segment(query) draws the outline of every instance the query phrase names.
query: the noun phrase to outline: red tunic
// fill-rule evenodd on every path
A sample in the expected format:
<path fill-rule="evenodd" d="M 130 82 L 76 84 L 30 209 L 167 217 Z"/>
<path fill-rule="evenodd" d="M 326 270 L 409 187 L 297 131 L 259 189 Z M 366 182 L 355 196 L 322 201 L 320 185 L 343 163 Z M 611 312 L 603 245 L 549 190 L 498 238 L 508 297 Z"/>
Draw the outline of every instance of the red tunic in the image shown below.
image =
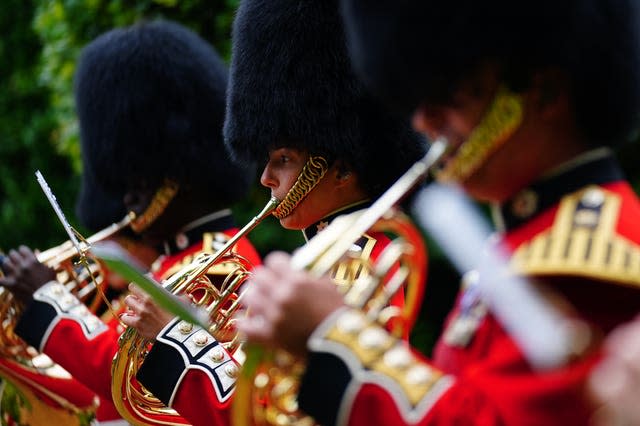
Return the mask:
<path fill-rule="evenodd" d="M 116 321 L 108 325 L 92 314 L 71 294 L 57 282 L 52 281 L 39 289 L 34 295 L 34 301 L 29 305 L 20 319 L 16 328 L 16 333 L 30 344 L 49 356 L 73 376 L 103 399 L 111 402 L 111 369 L 112 361 L 118 349 L 118 339 L 123 330 L 119 326 Z M 153 276 L 158 280 L 162 280 L 172 267 L 191 259 L 197 253 L 204 250 L 211 252 L 210 248 L 203 247 L 201 240 L 178 254 L 163 258 Z M 259 257 L 251 244 L 245 238 L 238 241 L 237 250 L 251 262 L 259 262 Z M 238 230 L 234 228 L 223 232 L 228 236 L 234 235 Z M 98 420 L 110 420 L 114 418 L 109 415 Z"/>
<path fill-rule="evenodd" d="M 585 395 L 584 383 L 599 354 L 595 350 L 552 371 L 534 371 L 518 347 L 476 294 L 472 283 L 462 290 L 435 351 L 433 360 L 426 359 L 378 327 L 370 324 L 358 311 L 344 309 L 329 317 L 314 333 L 309 341 L 310 357 L 299 397 L 300 406 L 323 424 L 378 425 L 438 425 L 463 424 L 486 425 L 551 425 L 588 424 L 592 410 Z M 603 181 L 601 186 L 579 187 L 561 195 L 560 199 L 522 222 L 505 235 L 505 242 L 513 253 L 511 263 L 517 272 L 548 282 L 572 304 L 578 316 L 603 333 L 631 318 L 637 310 L 640 291 L 640 203 L 628 184 L 622 181 Z"/>

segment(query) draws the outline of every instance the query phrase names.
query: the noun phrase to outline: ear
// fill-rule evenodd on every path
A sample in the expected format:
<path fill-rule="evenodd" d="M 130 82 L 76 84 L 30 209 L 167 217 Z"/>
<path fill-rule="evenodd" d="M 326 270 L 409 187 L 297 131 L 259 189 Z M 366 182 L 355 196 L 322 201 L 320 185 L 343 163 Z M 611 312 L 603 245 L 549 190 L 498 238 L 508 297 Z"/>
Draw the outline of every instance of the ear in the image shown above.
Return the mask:
<path fill-rule="evenodd" d="M 352 178 L 352 171 L 347 168 L 342 162 L 338 162 L 335 166 L 334 175 L 335 183 L 337 187 L 342 187 L 349 183 Z"/>

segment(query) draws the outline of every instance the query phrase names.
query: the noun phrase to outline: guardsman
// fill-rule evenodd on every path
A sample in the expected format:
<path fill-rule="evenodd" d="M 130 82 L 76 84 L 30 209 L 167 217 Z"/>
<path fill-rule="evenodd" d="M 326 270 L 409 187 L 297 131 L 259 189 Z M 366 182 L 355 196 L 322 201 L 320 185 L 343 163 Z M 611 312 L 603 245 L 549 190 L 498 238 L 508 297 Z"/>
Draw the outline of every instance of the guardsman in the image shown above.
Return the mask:
<path fill-rule="evenodd" d="M 98 37 L 83 50 L 75 78 L 75 93 L 80 125 L 83 159 L 102 189 L 113 194 L 123 194 L 125 208 L 138 216 L 131 226 L 146 244 L 157 246 L 163 254 L 151 267 L 157 281 L 166 278 L 201 252 L 213 252 L 237 231 L 229 206 L 246 195 L 252 174 L 231 163 L 222 139 L 227 73 L 225 65 L 211 46 L 191 31 L 175 23 L 156 21 L 113 30 Z M 22 297 L 27 306 L 16 329 L 19 335 L 67 369 L 79 380 L 106 400 L 111 398 L 111 363 L 118 349 L 119 330 L 108 327 L 96 317 L 82 311 L 77 300 L 60 287 L 49 269 L 38 263 L 30 250 L 21 248 L 13 261 L 29 266 L 16 272 L 11 290 Z M 204 394 L 210 392 L 211 401 L 223 403 L 229 392 L 229 380 L 220 381 L 219 375 L 225 373 L 205 355 L 218 344 L 209 335 L 207 345 L 197 345 L 200 351 L 193 351 L 194 340 L 202 340 L 201 330 L 193 329 L 170 342 L 163 338 L 180 324 L 165 313 L 157 314 L 150 323 L 129 311 L 121 319 L 126 324 L 154 329 L 158 339 L 148 358 L 148 369 L 158 368 L 158 385 L 151 388 L 158 398 L 177 410 L 189 421 L 195 422 L 203 410 L 214 410 L 214 406 L 196 407 L 191 402 L 193 393 Z M 247 239 L 241 239 L 234 249 L 255 265 L 261 261 Z M 146 295 L 134 288 L 128 303 L 148 303 Z M 225 363 L 237 363 L 227 354 L 223 354 Z"/>
<path fill-rule="evenodd" d="M 500 0 L 479 2 L 409 1 L 404 2 L 344 0 L 342 5 L 354 68 L 363 81 L 392 108 L 412 115 L 414 127 L 432 139 L 447 138 L 451 148 L 438 173 L 438 179 L 460 185 L 475 199 L 491 203 L 502 242 L 511 252 L 510 264 L 515 272 L 549 286 L 567 302 L 576 316 L 589 325 L 596 335 L 609 333 L 613 327 L 632 318 L 637 310 L 640 286 L 640 236 L 638 199 L 622 175 L 611 148 L 629 138 L 636 125 L 640 100 L 638 18 L 636 2 L 595 0 L 575 2 L 540 1 L 526 5 Z M 266 278 L 278 280 L 281 297 L 246 298 L 249 311 L 261 315 L 261 321 L 248 320 L 239 325 L 251 341 L 288 348 L 305 348 L 308 364 L 299 395 L 299 406 L 324 424 L 378 425 L 415 424 L 557 425 L 588 424 L 593 413 L 585 392 L 586 379 L 598 358 L 598 343 L 561 367 L 548 371 L 535 371 L 511 336 L 488 308 L 477 288 L 483 276 L 469 275 L 431 359 L 426 359 L 356 312 L 335 301 L 316 304 L 332 296 L 327 280 L 316 280 L 292 270 L 285 255 L 268 258 L 251 284 L 261 288 Z M 290 313 L 308 312 L 305 316 L 290 317 Z"/>
<path fill-rule="evenodd" d="M 369 96 L 351 71 L 344 38 L 337 9 L 316 1 L 301 9 L 289 1 L 271 1 L 267 4 L 249 0 L 241 3 L 234 22 L 231 70 L 225 127 L 225 139 L 236 160 L 247 166 L 255 162 L 265 165 L 260 182 L 282 201 L 274 213 L 284 228 L 303 231 L 305 238 L 310 238 L 338 217 L 364 208 L 424 153 L 425 147 L 424 139 L 410 129 L 408 121 L 394 118 Z M 383 232 L 373 232 L 363 236 L 352 249 L 353 265 L 366 265 L 382 251 L 389 241 Z M 333 282 L 344 287 L 351 285 L 358 269 L 345 266 L 334 270 Z M 152 391 L 157 372 L 146 368 L 147 360 L 139 375 L 140 382 Z M 219 415 L 204 411 L 197 424 L 220 424 L 224 410 Z M 197 406 L 216 406 L 209 395 L 201 395 Z M 403 303 L 402 293 L 393 302 L 396 306 Z M 421 252 L 416 257 L 426 257 L 426 253 Z"/>

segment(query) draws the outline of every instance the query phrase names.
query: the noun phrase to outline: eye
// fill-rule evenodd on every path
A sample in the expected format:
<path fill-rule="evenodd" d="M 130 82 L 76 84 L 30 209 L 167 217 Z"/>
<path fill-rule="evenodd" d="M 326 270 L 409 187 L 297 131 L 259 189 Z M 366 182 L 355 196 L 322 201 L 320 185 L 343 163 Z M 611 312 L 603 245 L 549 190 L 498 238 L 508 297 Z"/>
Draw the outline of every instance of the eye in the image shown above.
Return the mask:
<path fill-rule="evenodd" d="M 287 155 L 283 154 L 280 156 L 280 160 L 281 164 L 286 164 L 290 162 L 290 157 Z"/>

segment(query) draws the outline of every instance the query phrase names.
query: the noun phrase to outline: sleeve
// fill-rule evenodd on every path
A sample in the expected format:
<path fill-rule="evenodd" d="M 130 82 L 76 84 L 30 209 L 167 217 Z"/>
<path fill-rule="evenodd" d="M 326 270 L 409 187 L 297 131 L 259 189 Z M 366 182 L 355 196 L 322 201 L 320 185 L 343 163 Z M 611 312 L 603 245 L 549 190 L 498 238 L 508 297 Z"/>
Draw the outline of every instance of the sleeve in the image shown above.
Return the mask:
<path fill-rule="evenodd" d="M 342 308 L 329 317 L 315 330 L 308 343 L 310 351 L 307 367 L 302 379 L 299 397 L 300 408 L 324 425 L 447 425 L 451 424 L 496 425 L 508 424 L 537 425 L 587 424 L 588 409 L 585 405 L 582 385 L 592 363 L 582 362 L 558 371 L 539 373 L 531 371 L 515 346 L 505 336 L 504 347 L 482 361 L 472 364 L 457 376 L 445 373 L 411 349 L 407 343 L 393 337 L 383 328 L 370 322 L 361 312 L 347 308 Z"/>
<path fill-rule="evenodd" d="M 229 401 L 234 390 L 240 364 L 227 352 L 223 346 L 204 330 L 187 322 L 175 319 L 162 330 L 138 372 L 137 379 L 160 400 L 166 405 L 176 410 L 183 417 L 194 425 L 222 425 L 229 424 Z M 194 404 L 193 399 L 195 394 L 202 403 Z"/>
<path fill-rule="evenodd" d="M 52 281 L 43 286 L 34 293 L 33 300 L 25 310 L 16 326 L 16 333 L 28 343 L 47 355 L 54 361 L 68 371 L 74 378 L 105 399 L 111 400 L 111 363 L 118 347 L 118 331 L 109 327 L 93 314 L 72 294 L 62 284 Z"/>

